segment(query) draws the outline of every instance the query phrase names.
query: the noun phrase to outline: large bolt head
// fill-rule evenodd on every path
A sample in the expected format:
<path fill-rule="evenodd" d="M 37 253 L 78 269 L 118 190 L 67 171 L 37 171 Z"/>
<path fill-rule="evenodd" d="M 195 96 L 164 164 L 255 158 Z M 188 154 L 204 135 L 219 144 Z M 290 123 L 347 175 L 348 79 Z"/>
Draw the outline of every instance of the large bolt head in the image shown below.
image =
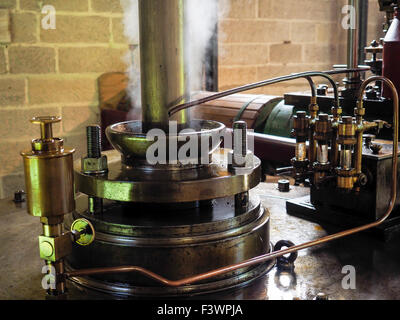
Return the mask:
<path fill-rule="evenodd" d="M 82 158 L 81 163 L 81 169 L 83 173 L 90 174 L 99 174 L 104 173 L 108 171 L 107 156 L 103 155 L 99 158 L 87 158 L 89 157 Z"/>

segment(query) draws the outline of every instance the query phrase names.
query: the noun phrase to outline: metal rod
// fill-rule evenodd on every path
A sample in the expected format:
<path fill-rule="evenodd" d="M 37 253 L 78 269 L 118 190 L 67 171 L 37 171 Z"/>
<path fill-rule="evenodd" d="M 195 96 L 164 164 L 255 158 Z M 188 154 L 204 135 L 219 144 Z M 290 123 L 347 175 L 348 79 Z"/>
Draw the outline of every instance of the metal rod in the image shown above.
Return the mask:
<path fill-rule="evenodd" d="M 361 1 L 360 3 L 359 14 L 359 33 L 358 46 L 358 56 L 359 62 L 364 63 L 366 56 L 365 48 L 367 43 L 368 24 L 369 2 L 367 1 Z"/>
<path fill-rule="evenodd" d="M 354 25 L 351 24 L 350 28 L 348 28 L 348 35 L 347 42 L 348 40 L 347 51 L 347 68 L 358 68 L 358 38 L 359 22 L 360 4 L 359 0 L 349 0 L 348 3 L 349 6 L 354 9 L 354 17 L 350 16 L 350 19 L 354 19 Z M 357 78 L 359 73 L 351 73 L 349 76 L 350 79 Z"/>
<path fill-rule="evenodd" d="M 334 90 L 335 100 L 335 105 L 338 105 L 339 97 L 337 86 L 334 80 L 329 76 L 335 74 L 348 73 L 356 71 L 366 71 L 370 70 L 369 66 L 364 68 L 348 69 L 332 70 L 320 72 L 321 71 L 313 71 L 298 73 L 293 74 L 265 80 L 258 82 L 234 88 L 214 94 L 213 95 L 190 102 L 174 106 L 168 112 L 169 116 L 171 116 L 178 112 L 189 108 L 198 105 L 214 100 L 234 94 L 269 85 L 281 82 L 288 81 L 296 79 L 303 78 L 318 76 L 326 78 L 331 84 Z"/>
<path fill-rule="evenodd" d="M 142 111 L 142 119 L 145 131 L 154 128 L 167 129 L 169 120 L 168 113 L 168 109 L 175 104 L 186 101 L 188 94 L 185 81 L 184 42 L 184 0 L 139 0 L 138 4 L 139 12 L 140 56 Z M 185 125 L 188 121 L 187 116 L 187 112 L 182 111 L 175 118 L 179 125 Z"/>

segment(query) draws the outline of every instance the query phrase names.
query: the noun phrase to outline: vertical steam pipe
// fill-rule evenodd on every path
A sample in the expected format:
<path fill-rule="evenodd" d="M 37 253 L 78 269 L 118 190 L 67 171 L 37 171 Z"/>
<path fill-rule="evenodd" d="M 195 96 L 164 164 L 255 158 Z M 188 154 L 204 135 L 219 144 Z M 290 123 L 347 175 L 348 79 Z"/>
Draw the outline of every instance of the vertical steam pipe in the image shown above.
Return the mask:
<path fill-rule="evenodd" d="M 146 131 L 153 128 L 159 128 L 167 130 L 169 118 L 168 113 L 168 109 L 175 105 L 186 101 L 187 96 L 185 80 L 184 37 L 184 0 L 139 0 L 139 16 L 141 71 L 142 109 L 143 130 Z M 178 114 L 171 120 L 175 120 L 183 127 L 187 122 L 187 111 L 176 113 Z"/>
<path fill-rule="evenodd" d="M 353 7 L 355 15 L 356 15 L 354 28 L 349 28 L 348 31 L 348 37 L 347 41 L 348 41 L 347 64 L 348 68 L 357 68 L 358 66 L 358 39 L 359 17 L 359 0 L 349 0 L 349 5 Z M 353 75 L 356 73 L 352 73 L 349 75 Z"/>

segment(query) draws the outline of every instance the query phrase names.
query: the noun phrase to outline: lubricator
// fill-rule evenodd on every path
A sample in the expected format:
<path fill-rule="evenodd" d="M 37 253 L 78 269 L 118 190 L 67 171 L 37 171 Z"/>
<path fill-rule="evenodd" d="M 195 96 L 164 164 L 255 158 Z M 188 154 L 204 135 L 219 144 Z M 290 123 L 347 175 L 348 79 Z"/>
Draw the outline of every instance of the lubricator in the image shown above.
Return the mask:
<path fill-rule="evenodd" d="M 40 125 L 41 137 L 31 141 L 32 149 L 21 153 L 24 160 L 25 181 L 27 194 L 27 210 L 30 215 L 40 217 L 43 228 L 43 233 L 39 238 L 40 259 L 44 259 L 48 274 L 43 279 L 42 285 L 48 290 L 49 296 L 63 297 L 66 290 L 65 279 L 61 276 L 64 272 L 64 258 L 72 251 L 72 243 L 75 242 L 80 245 L 89 245 L 94 239 L 94 229 L 90 222 L 85 219 L 79 219 L 74 221 L 69 232 L 65 232 L 63 227 L 64 215 L 75 211 L 74 186 L 73 157 L 74 149 L 64 148 L 63 139 L 53 137 L 52 124 L 60 122 L 62 117 L 52 116 L 34 117 L 30 122 Z"/>
<path fill-rule="evenodd" d="M 32 140 L 32 149 L 21 153 L 24 160 L 24 166 L 27 197 L 27 206 L 29 214 L 40 217 L 53 217 L 63 215 L 72 212 L 75 208 L 73 181 L 74 177 L 73 168 L 73 157 L 74 149 L 65 149 L 63 140 L 59 138 L 54 138 L 52 131 L 52 124 L 60 122 L 62 118 L 53 116 L 48 116 L 44 117 L 36 117 L 31 120 L 32 123 L 40 125 L 41 138 Z"/>

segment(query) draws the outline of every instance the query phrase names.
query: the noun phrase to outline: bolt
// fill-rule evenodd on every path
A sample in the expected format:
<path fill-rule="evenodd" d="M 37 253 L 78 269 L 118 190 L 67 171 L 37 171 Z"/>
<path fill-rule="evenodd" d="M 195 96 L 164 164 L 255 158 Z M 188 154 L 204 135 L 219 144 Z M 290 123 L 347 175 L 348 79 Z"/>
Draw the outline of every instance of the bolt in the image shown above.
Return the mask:
<path fill-rule="evenodd" d="M 96 125 L 89 125 L 91 126 L 87 126 L 87 148 L 88 158 L 100 158 L 101 156 L 101 137 L 100 126 Z"/>
<path fill-rule="evenodd" d="M 278 181 L 278 190 L 281 192 L 289 192 L 290 190 L 290 181 L 285 179 L 283 179 Z"/>
<path fill-rule="evenodd" d="M 247 125 L 245 121 L 236 121 L 233 125 L 234 144 L 233 159 L 232 158 L 233 164 L 237 167 L 243 167 L 246 165 L 247 147 Z M 235 207 L 238 212 L 243 212 L 247 210 L 249 201 L 249 192 L 243 192 L 235 195 Z M 239 157 L 241 157 L 241 160 L 237 161 Z"/>
<path fill-rule="evenodd" d="M 16 203 L 20 203 L 25 201 L 25 192 L 23 190 L 19 190 L 14 193 L 14 202 Z"/>
<path fill-rule="evenodd" d="M 87 131 L 87 158 L 101 158 L 101 134 L 99 125 L 90 125 L 86 127 Z M 103 200 L 99 198 L 95 197 L 88 197 L 88 211 L 92 214 L 97 214 L 102 212 L 103 206 Z"/>
<path fill-rule="evenodd" d="M 234 150 L 237 151 L 241 151 L 241 156 L 245 157 L 247 154 L 247 125 L 245 121 L 237 121 L 233 123 L 234 137 Z M 238 147 L 242 147 L 239 150 L 238 149 Z"/>

